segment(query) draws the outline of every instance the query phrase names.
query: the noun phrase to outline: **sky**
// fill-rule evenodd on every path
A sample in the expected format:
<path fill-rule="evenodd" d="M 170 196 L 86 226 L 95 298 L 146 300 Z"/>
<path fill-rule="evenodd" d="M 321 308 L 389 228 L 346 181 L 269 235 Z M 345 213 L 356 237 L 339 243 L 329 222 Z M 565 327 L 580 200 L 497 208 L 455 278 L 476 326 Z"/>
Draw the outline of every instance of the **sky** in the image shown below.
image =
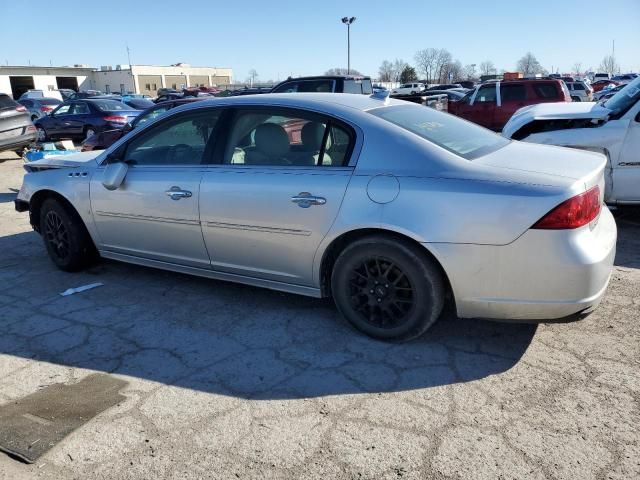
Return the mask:
<path fill-rule="evenodd" d="M 382 60 L 400 58 L 411 64 L 416 51 L 426 48 L 445 48 L 464 65 L 491 60 L 499 70 L 514 70 L 518 59 L 530 50 L 548 71 L 571 72 L 574 64 L 580 63 L 583 70 L 596 70 L 604 56 L 611 53 L 614 39 L 616 57 L 623 71 L 640 71 L 640 0 L 492 0 L 421 1 L 408 2 L 344 0 L 301 1 L 275 0 L 208 1 L 184 2 L 153 0 L 66 1 L 62 3 L 45 0 L 0 0 L 0 18 L 14 18 L 4 22 L 0 31 L 0 63 L 11 65 L 62 65 L 85 64 L 93 66 L 128 64 L 126 46 L 130 47 L 131 63 L 165 65 L 183 62 L 195 66 L 232 67 L 236 82 L 244 82 L 253 68 L 257 71 L 260 81 L 284 79 L 288 76 L 322 74 L 330 68 L 347 66 L 347 28 L 339 20 L 345 16 L 356 16 L 351 29 L 351 67 L 375 77 Z"/>

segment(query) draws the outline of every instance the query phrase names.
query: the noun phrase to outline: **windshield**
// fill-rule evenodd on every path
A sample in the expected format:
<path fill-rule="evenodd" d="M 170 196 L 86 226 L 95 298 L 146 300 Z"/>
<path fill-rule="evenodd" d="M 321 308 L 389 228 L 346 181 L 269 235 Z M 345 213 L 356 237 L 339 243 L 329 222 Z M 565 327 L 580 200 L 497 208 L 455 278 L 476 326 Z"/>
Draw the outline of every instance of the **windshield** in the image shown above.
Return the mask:
<path fill-rule="evenodd" d="M 637 78 L 625 86 L 612 97 L 605 102 L 604 106 L 612 111 L 614 115 L 622 115 L 637 102 L 640 97 L 640 78 Z"/>
<path fill-rule="evenodd" d="M 368 112 L 403 128 L 467 160 L 471 160 L 508 145 L 509 141 L 498 135 L 484 128 L 451 115 L 440 112 L 431 108 L 414 105 L 399 105 L 395 106 L 376 108 Z"/>
<path fill-rule="evenodd" d="M 101 111 L 106 112 L 126 110 L 131 110 L 131 107 L 119 101 L 113 100 L 94 100 L 92 103 Z"/>

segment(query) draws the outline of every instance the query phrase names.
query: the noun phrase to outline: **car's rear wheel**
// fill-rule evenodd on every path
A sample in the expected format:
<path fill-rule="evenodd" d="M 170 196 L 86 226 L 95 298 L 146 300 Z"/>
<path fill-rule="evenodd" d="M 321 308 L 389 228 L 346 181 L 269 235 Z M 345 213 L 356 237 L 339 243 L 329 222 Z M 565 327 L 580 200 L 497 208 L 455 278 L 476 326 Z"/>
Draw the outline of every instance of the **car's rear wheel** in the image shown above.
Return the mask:
<path fill-rule="evenodd" d="M 43 202 L 40 211 L 40 232 L 44 241 L 48 254 L 57 267 L 65 271 L 78 271 L 91 264 L 96 259 L 96 251 L 92 241 L 84 225 L 78 215 L 60 201 L 54 198 L 49 198 Z"/>
<path fill-rule="evenodd" d="M 48 136 L 46 132 L 43 127 L 37 125 L 36 130 L 37 134 L 37 138 L 36 138 L 38 142 L 43 142 L 48 140 Z"/>
<path fill-rule="evenodd" d="M 84 140 L 86 140 L 92 137 L 96 134 L 96 131 L 94 127 L 90 126 L 86 127 L 85 126 L 84 133 L 85 137 Z"/>
<path fill-rule="evenodd" d="M 356 241 L 344 249 L 336 260 L 331 277 L 331 289 L 334 300 L 340 312 L 355 328 L 373 337 L 386 340 L 407 340 L 420 336 L 436 322 L 443 308 L 445 292 L 444 280 L 436 263 L 417 247 L 387 236 L 371 236 Z"/>

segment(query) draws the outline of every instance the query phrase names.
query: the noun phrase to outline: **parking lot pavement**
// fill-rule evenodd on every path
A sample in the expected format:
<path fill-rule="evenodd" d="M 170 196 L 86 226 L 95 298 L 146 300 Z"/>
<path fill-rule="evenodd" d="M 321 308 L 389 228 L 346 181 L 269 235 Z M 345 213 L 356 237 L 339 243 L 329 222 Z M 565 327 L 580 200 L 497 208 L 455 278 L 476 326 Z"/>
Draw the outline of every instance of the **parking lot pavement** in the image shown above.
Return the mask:
<path fill-rule="evenodd" d="M 14 212 L 12 200 L 21 183 L 21 162 L 10 154 L 0 156 L 0 403 L 11 402 L 50 384 L 78 381 L 93 372 L 106 372 L 130 382 L 122 391 L 127 399 L 83 425 L 32 465 L 24 465 L 0 453 L 0 478 L 115 478 L 256 478 L 416 479 L 433 478 L 629 479 L 640 477 L 640 215 L 632 212 L 619 215 L 619 249 L 609 290 L 599 310 L 581 322 L 532 325 L 505 324 L 456 319 L 450 310 L 426 336 L 408 344 L 390 344 L 373 341 L 350 329 L 339 317 L 331 302 L 105 261 L 85 272 L 71 275 L 57 270 L 48 259 L 39 236 L 29 229 L 27 214 Z M 104 286 L 62 298 L 62 290 L 100 281 Z"/>

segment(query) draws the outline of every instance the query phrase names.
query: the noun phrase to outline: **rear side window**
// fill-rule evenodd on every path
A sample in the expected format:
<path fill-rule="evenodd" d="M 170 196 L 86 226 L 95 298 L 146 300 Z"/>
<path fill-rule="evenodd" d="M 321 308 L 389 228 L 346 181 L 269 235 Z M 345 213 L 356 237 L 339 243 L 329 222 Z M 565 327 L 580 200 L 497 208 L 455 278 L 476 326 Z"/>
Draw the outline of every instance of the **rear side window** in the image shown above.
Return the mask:
<path fill-rule="evenodd" d="M 583 91 L 585 90 L 585 86 L 584 85 L 579 83 L 575 83 L 574 85 L 573 83 L 574 90 L 579 90 Z"/>
<path fill-rule="evenodd" d="M 11 109 L 15 108 L 18 104 L 12 99 L 7 95 L 0 95 L 0 109 L 4 109 L 11 108 Z"/>
<path fill-rule="evenodd" d="M 343 93 L 362 94 L 362 82 L 359 80 L 344 80 L 344 82 Z"/>
<path fill-rule="evenodd" d="M 545 83 L 541 83 L 539 84 L 534 84 L 533 87 L 534 91 L 539 98 L 555 98 L 559 97 L 555 84 Z"/>
<path fill-rule="evenodd" d="M 526 90 L 524 85 L 520 84 L 516 84 L 512 85 L 501 85 L 501 98 L 503 102 L 516 101 L 521 101 L 526 99 Z"/>
<path fill-rule="evenodd" d="M 368 112 L 415 134 L 430 142 L 443 148 L 465 159 L 470 160 L 494 151 L 507 145 L 510 141 L 482 127 L 454 116 L 445 114 L 434 109 L 416 105 L 395 105 L 397 106 L 384 107 L 373 109 Z"/>
<path fill-rule="evenodd" d="M 344 128 L 333 120 L 316 114 L 278 109 L 264 109 L 253 111 L 240 111 L 233 122 L 223 162 L 227 164 L 249 166 L 301 166 L 320 167 L 343 166 L 347 163 L 351 146 L 351 134 Z"/>
<path fill-rule="evenodd" d="M 92 103 L 101 111 L 106 112 L 126 110 L 131 110 L 131 107 L 119 101 L 111 100 L 96 100 Z"/>
<path fill-rule="evenodd" d="M 294 82 L 290 82 L 282 85 L 273 91 L 275 93 L 312 93 L 333 92 L 334 80 L 320 79 L 318 80 L 309 80 Z"/>

